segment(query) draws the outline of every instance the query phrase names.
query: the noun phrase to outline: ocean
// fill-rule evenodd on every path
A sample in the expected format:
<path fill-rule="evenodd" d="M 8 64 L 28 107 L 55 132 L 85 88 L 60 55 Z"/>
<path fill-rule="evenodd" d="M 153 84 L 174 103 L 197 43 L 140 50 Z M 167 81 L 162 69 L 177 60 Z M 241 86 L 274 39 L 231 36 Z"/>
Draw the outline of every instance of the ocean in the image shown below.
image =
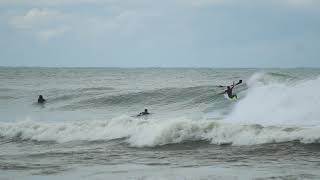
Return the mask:
<path fill-rule="evenodd" d="M 9 68 L 1 67 L 0 72 L 0 180 L 57 179 L 61 180 L 90 179 L 98 180 L 107 179 L 157 180 L 164 179 L 174 180 L 237 179 L 320 179 L 320 69 L 225 69 L 203 68 L 23 68 Z M 234 93 L 238 95 L 238 100 L 231 100 L 221 94 L 227 86 L 242 79 L 243 83 L 234 88 Z M 37 99 L 40 94 L 48 101 L 42 105 L 37 104 Z M 147 108 L 151 114 L 146 116 L 135 116 Z"/>

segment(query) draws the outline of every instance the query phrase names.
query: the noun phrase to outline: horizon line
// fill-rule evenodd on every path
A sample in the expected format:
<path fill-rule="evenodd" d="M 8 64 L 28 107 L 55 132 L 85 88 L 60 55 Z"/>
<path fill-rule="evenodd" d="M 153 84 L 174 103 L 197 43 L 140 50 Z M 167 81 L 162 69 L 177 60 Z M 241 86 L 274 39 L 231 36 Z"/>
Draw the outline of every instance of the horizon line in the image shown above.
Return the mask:
<path fill-rule="evenodd" d="M 144 66 L 131 67 L 111 66 L 0 66 L 0 68 L 53 68 L 51 69 L 58 68 L 83 68 L 97 68 L 124 69 L 320 69 L 320 65 L 319 67 L 308 67 L 310 66 L 302 67 L 304 66 L 298 67 L 300 66 L 296 67 L 207 67 L 201 66 L 197 67 L 185 66 L 174 66 L 170 67 L 160 66 Z"/>

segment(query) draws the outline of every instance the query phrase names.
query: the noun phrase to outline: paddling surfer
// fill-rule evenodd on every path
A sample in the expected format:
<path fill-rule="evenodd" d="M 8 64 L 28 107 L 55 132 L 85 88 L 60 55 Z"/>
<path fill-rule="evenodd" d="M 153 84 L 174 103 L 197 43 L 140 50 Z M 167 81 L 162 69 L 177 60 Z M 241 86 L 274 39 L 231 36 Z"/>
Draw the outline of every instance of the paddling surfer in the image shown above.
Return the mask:
<path fill-rule="evenodd" d="M 151 114 L 150 113 L 149 114 L 148 109 L 145 109 L 144 112 L 139 113 L 137 116 L 143 116 Z"/>

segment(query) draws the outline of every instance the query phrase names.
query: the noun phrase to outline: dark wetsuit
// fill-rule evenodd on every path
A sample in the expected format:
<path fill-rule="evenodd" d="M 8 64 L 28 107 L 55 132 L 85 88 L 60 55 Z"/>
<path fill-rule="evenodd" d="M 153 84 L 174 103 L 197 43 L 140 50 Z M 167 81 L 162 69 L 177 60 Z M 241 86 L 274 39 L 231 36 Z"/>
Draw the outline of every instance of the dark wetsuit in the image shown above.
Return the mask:
<path fill-rule="evenodd" d="M 148 109 L 145 109 L 145 111 L 138 114 L 137 116 L 142 116 L 151 114 L 148 112 Z"/>
<path fill-rule="evenodd" d="M 46 100 L 40 95 L 38 99 L 38 103 L 41 104 L 45 103 Z"/>
<path fill-rule="evenodd" d="M 237 98 L 237 95 L 233 95 L 232 90 L 234 87 L 234 86 L 230 88 L 229 86 L 225 92 L 226 94 L 227 92 L 228 97 L 231 99 L 235 98 L 233 97 Z"/>

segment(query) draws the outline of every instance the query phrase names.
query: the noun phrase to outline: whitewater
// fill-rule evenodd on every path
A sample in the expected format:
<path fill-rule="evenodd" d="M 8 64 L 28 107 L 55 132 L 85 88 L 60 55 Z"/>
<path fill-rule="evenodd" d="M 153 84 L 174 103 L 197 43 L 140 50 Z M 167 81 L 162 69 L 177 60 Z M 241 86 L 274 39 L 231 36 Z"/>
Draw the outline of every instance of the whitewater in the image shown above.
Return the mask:
<path fill-rule="evenodd" d="M 224 69 L 142 68 L 132 69 L 110 68 L 0 68 L 0 118 L 0 179 L 40 179 L 44 178 L 61 179 L 215 179 L 319 179 L 320 173 L 315 169 L 319 168 L 320 142 L 320 71 L 316 69 Z M 221 94 L 227 86 L 240 79 L 244 82 L 233 90 L 239 96 L 237 101 L 230 100 Z M 48 102 L 43 105 L 37 105 L 36 100 L 41 93 Z M 135 117 L 147 107 L 152 114 L 145 117 Z"/>

